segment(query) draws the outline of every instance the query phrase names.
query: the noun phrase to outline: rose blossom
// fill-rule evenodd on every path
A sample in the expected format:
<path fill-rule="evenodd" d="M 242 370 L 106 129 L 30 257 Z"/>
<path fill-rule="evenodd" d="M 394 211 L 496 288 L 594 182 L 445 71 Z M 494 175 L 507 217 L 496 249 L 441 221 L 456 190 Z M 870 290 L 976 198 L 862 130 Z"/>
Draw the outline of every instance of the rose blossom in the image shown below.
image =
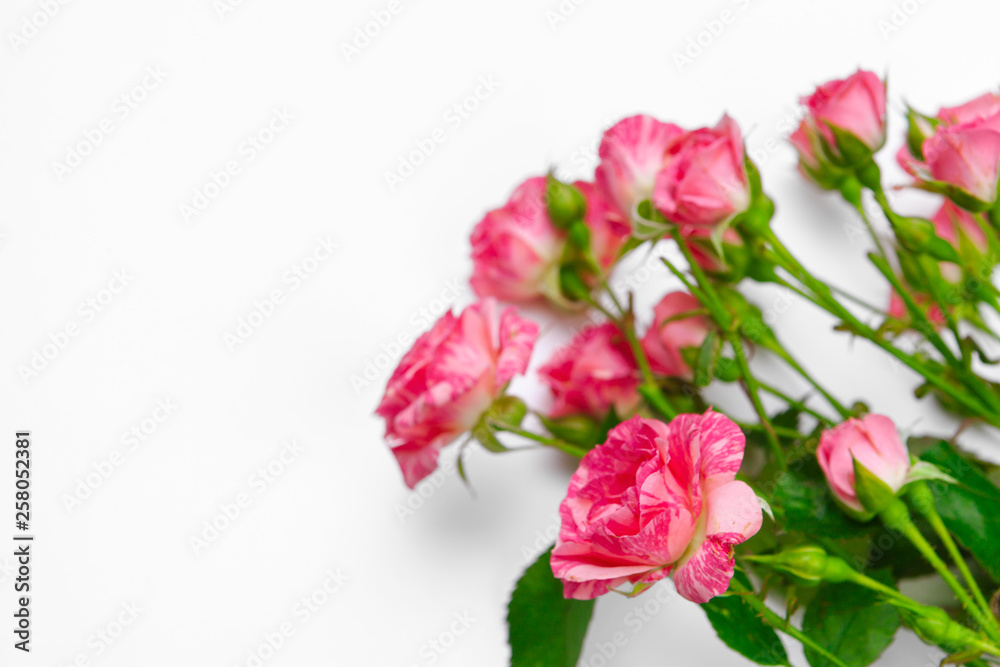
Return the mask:
<path fill-rule="evenodd" d="M 996 201 L 998 180 L 1000 176 L 1000 115 L 989 119 L 945 127 L 939 126 L 935 134 L 924 141 L 923 148 L 927 171 L 931 179 L 953 186 L 982 202 L 990 204 Z"/>
<path fill-rule="evenodd" d="M 386 420 L 386 439 L 403 473 L 406 484 L 411 488 L 435 469 L 440 449 L 472 428 L 515 375 L 524 373 L 538 333 L 537 325 L 519 316 L 512 307 L 499 312 L 496 300 L 486 299 L 466 308 L 458 318 L 447 312 L 420 338 L 403 358 L 390 379 L 376 413 Z"/>
<path fill-rule="evenodd" d="M 712 228 L 696 226 L 681 227 L 680 232 L 687 243 L 690 251 L 695 261 L 702 269 L 711 274 L 720 275 L 732 271 L 735 265 L 744 264 L 749 260 L 747 256 L 748 250 L 744 241 L 738 232 L 731 227 L 727 227 L 723 232 L 721 238 L 722 256 L 716 249 L 712 238 L 714 232 Z"/>
<path fill-rule="evenodd" d="M 822 433 L 816 455 L 831 490 L 840 503 L 852 510 L 862 513 L 866 511 L 856 494 L 854 460 L 858 462 L 895 492 L 903 486 L 910 468 L 909 454 L 898 433 L 892 420 L 882 415 L 870 414 L 861 419 L 851 418 L 837 426 Z"/>
<path fill-rule="evenodd" d="M 716 127 L 694 130 L 671 144 L 668 150 L 664 167 L 657 175 L 652 197 L 655 205 L 669 221 L 679 225 L 713 225 L 722 223 L 747 209 L 750 203 L 750 187 L 745 165 L 744 147 L 739 127 L 729 116 L 724 116 Z"/>
<path fill-rule="evenodd" d="M 565 242 L 564 235 L 552 225 L 548 217 L 545 201 L 546 178 L 535 177 L 527 180 L 518 187 L 504 206 L 489 212 L 475 227 L 471 235 L 473 268 L 473 275 L 470 282 L 476 294 L 481 297 L 491 296 L 510 302 L 526 302 L 546 294 L 556 294 L 558 289 L 558 265 Z"/>
<path fill-rule="evenodd" d="M 676 125 L 662 122 L 648 115 L 638 115 L 624 119 L 605 132 L 599 148 L 600 163 L 596 170 L 595 181 L 598 189 L 618 210 L 629 221 L 637 204 L 651 197 L 657 175 L 664 165 L 664 157 L 667 149 L 686 132 Z"/>
<path fill-rule="evenodd" d="M 886 97 L 884 84 L 878 76 L 869 71 L 859 70 L 846 79 L 830 81 L 818 87 L 813 94 L 800 100 L 807 107 L 810 121 L 829 147 L 840 152 L 832 127 L 844 131 L 859 139 L 873 153 L 882 146 L 885 140 Z"/>
<path fill-rule="evenodd" d="M 918 185 L 925 181 L 935 181 L 952 186 L 986 204 L 992 204 L 996 199 L 997 182 L 1000 174 L 1000 96 L 989 93 L 956 107 L 943 107 L 937 114 L 938 124 L 933 128 L 928 121 L 919 118 L 910 122 L 922 122 L 919 134 L 924 137 L 920 149 L 923 159 L 914 156 L 905 144 L 897 154 L 897 160 L 903 169 L 918 179 Z"/>
<path fill-rule="evenodd" d="M 970 244 L 982 255 L 988 251 L 988 240 L 981 226 L 977 223 L 972 214 L 946 199 L 940 208 L 931 219 L 937 236 L 951 244 L 961 256 L 963 249 L 963 239 Z M 956 284 L 962 280 L 962 271 L 960 267 L 950 262 L 940 262 L 939 266 L 943 277 L 950 282 Z"/>
<path fill-rule="evenodd" d="M 587 208 L 584 221 L 590 232 L 591 252 L 602 271 L 606 272 L 615 264 L 619 257 L 619 252 L 631 236 L 631 227 L 626 218 L 622 216 L 594 183 L 578 181 L 573 184 L 584 196 Z"/>
<path fill-rule="evenodd" d="M 934 328 L 940 328 L 946 324 L 946 318 L 938 305 L 933 301 L 931 296 L 923 294 L 917 293 L 913 295 L 917 305 L 922 307 L 925 316 Z M 887 311 L 889 317 L 908 323 L 910 320 L 909 312 L 903 299 L 894 289 L 890 295 L 889 305 Z"/>
<path fill-rule="evenodd" d="M 639 373 L 633 356 L 625 338 L 614 324 L 606 323 L 584 329 L 566 346 L 558 350 L 550 361 L 538 370 L 541 379 L 550 387 L 555 399 L 550 415 L 554 418 L 583 413 L 602 420 L 613 406 L 619 415 L 627 414 L 640 402 L 637 390 L 639 383 Z"/>
<path fill-rule="evenodd" d="M 693 371 L 685 361 L 682 353 L 683 349 L 700 347 L 709 331 L 709 320 L 702 315 L 696 314 L 678 317 L 683 314 L 702 309 L 701 303 L 693 296 L 685 292 L 678 291 L 667 294 L 654 308 L 654 321 L 641 341 L 642 347 L 653 371 L 660 374 L 689 380 L 693 379 Z"/>
<path fill-rule="evenodd" d="M 681 414 L 668 424 L 636 416 L 612 429 L 606 442 L 587 453 L 571 480 L 568 492 L 560 507 L 561 529 L 551 557 L 552 571 L 563 583 L 565 598 L 591 599 L 631 582 L 638 590 L 672 574 L 678 594 L 700 604 L 726 591 L 734 572 L 733 548 L 753 536 L 762 526 L 762 510 L 750 486 L 734 479 L 743 458 L 745 439 L 739 428 L 726 417 L 710 410 L 703 415 Z"/>
<path fill-rule="evenodd" d="M 559 269 L 566 243 L 566 234 L 553 225 L 548 215 L 545 177 L 535 177 L 527 180 L 518 187 L 504 206 L 489 212 L 474 229 L 471 238 L 474 269 L 470 282 L 476 294 L 481 297 L 491 296 L 508 302 L 525 302 L 544 296 L 560 303 Z M 584 197 L 586 204 L 584 222 L 590 231 L 591 251 L 602 271 L 606 271 L 618 260 L 618 252 L 630 236 L 631 228 L 591 183 L 580 181 L 573 184 Z"/>

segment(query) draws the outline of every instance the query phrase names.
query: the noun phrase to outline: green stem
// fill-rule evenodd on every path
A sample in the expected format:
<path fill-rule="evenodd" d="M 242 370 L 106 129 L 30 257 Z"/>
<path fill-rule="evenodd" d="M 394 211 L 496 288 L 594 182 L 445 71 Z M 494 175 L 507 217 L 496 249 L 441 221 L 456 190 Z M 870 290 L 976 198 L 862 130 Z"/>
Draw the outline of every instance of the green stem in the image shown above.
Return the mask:
<path fill-rule="evenodd" d="M 679 228 L 672 228 L 669 233 L 681 250 L 689 266 L 690 271 L 694 275 L 703 297 L 704 304 L 709 310 L 713 318 L 723 330 L 728 330 L 732 324 L 732 318 L 725 306 L 717 294 L 709 279 L 695 259 L 686 241 L 680 233 Z"/>
<path fill-rule="evenodd" d="M 837 411 L 841 418 L 846 419 L 854 414 L 839 402 L 816 381 L 811 376 L 785 349 L 779 346 L 772 346 L 771 351 L 775 353 L 822 395 L 827 402 Z"/>
<path fill-rule="evenodd" d="M 872 261 L 899 293 L 919 330 L 925 337 L 942 355 L 948 364 L 962 379 L 966 386 L 972 390 L 982 404 L 982 410 L 995 415 L 1000 413 L 1000 401 L 992 390 L 988 387 L 959 360 L 943 340 L 921 310 L 913 298 L 902 285 L 900 280 L 884 261 L 878 258 L 872 257 Z"/>
<path fill-rule="evenodd" d="M 762 233 L 775 252 L 783 267 L 810 289 L 815 295 L 814 303 L 843 320 L 855 334 L 867 339 L 925 378 L 928 382 L 994 426 L 1000 426 L 1000 416 L 985 409 L 978 400 L 952 385 L 917 358 L 902 351 L 884 340 L 873 330 L 859 321 L 835 299 L 827 286 L 813 277 L 793 256 L 769 228 L 764 228 Z"/>
<path fill-rule="evenodd" d="M 856 200 L 849 202 L 854 206 L 865 225 L 880 254 L 883 258 L 888 257 L 881 241 L 875 231 L 874 227 L 865 210 L 862 202 L 859 196 Z"/>
<path fill-rule="evenodd" d="M 919 481 L 908 486 L 908 494 L 913 504 L 929 522 L 932 528 L 942 541 L 951 558 L 955 563 L 968 587 L 980 608 L 987 617 L 992 617 L 992 611 L 989 604 L 974 578 L 951 535 L 935 507 L 933 495 L 925 481 Z"/>
<path fill-rule="evenodd" d="M 778 435 L 785 437 L 796 439 L 805 439 L 809 436 L 791 428 L 783 427 L 771 424 L 773 431 Z M 763 424 L 742 422 L 733 420 L 743 431 L 754 431 L 765 432 L 766 428 Z"/>
<path fill-rule="evenodd" d="M 803 401 L 795 399 L 776 388 L 758 379 L 758 384 L 761 389 L 771 394 L 785 402 L 790 406 L 811 415 L 824 424 L 833 426 L 834 422 L 822 414 L 806 405 Z"/>
<path fill-rule="evenodd" d="M 823 656 L 830 662 L 839 667 L 848 667 L 845 663 L 816 642 L 771 609 L 758 597 L 754 591 L 747 588 L 734 578 L 731 582 L 730 587 L 734 592 L 741 594 L 743 599 L 759 613 L 768 624 L 792 637 L 813 651 Z"/>
<path fill-rule="evenodd" d="M 610 289 L 605 285 L 606 290 L 622 313 L 620 317 L 615 316 L 604 308 L 594 298 L 587 302 L 599 310 L 615 324 L 625 337 L 636 361 L 643 379 L 643 384 L 639 386 L 638 391 L 652 408 L 663 418 L 669 421 L 676 417 L 678 413 L 660 388 L 644 351 L 635 333 L 631 305 L 628 312 L 623 309 Z"/>
<path fill-rule="evenodd" d="M 969 595 L 952 574 L 947 566 L 941 559 L 913 523 L 906 504 L 897 498 L 885 509 L 879 513 L 886 525 L 902 533 L 917 549 L 932 566 L 953 591 L 966 610 L 993 641 L 1000 642 L 1000 633 L 991 617 L 985 616 Z"/>
<path fill-rule="evenodd" d="M 490 425 L 497 430 L 511 433 L 546 446 L 551 447 L 580 458 L 587 454 L 587 450 L 567 442 L 554 438 L 550 438 L 513 426 L 491 421 Z"/>
<path fill-rule="evenodd" d="M 777 463 L 781 469 L 788 469 L 783 449 L 768 415 L 759 397 L 759 387 L 755 378 L 750 370 L 739 334 L 728 330 L 726 337 L 734 351 L 735 356 L 746 386 L 747 392 L 764 429 L 767 440 Z"/>

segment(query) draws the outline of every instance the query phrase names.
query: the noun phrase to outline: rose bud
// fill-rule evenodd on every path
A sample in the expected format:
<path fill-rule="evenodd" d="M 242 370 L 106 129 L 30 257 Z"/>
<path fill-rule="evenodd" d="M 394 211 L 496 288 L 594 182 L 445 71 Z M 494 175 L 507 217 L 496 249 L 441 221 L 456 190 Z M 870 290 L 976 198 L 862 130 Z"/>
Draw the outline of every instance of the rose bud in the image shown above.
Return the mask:
<path fill-rule="evenodd" d="M 990 119 L 946 127 L 939 126 L 934 136 L 925 140 L 923 148 L 929 180 L 936 181 L 948 195 L 964 207 L 979 210 L 990 208 L 997 200 L 998 179 L 1000 175 L 1000 115 Z"/>
<path fill-rule="evenodd" d="M 905 482 L 910 469 L 910 456 L 891 419 L 882 415 L 870 414 L 861 419 L 851 418 L 837 426 L 822 433 L 816 455 L 834 497 L 850 516 L 860 520 L 867 520 L 883 508 L 884 497 L 894 498 Z M 863 487 L 858 478 L 860 472 L 866 481 Z"/>
<path fill-rule="evenodd" d="M 723 230 L 720 241 L 721 255 L 713 238 L 715 230 L 709 227 L 687 226 L 679 230 L 686 242 L 696 263 L 708 274 L 720 280 L 732 282 L 737 282 L 745 276 L 751 259 L 749 250 L 740 234 L 730 226 Z"/>
<path fill-rule="evenodd" d="M 923 312 L 927 319 L 935 329 L 939 329 L 946 324 L 946 318 L 938 305 L 934 303 L 932 297 L 924 294 L 916 293 L 914 299 Z M 912 323 L 909 312 L 903 299 L 894 289 L 890 295 L 889 305 L 887 311 L 888 316 L 903 323 L 905 327 L 892 327 L 895 328 L 904 328 Z"/>
<path fill-rule="evenodd" d="M 386 439 L 401 468 L 406 484 L 411 488 L 436 469 L 439 452 L 443 447 L 474 427 L 483 415 L 503 393 L 508 383 L 514 376 L 525 372 L 538 332 L 537 325 L 519 316 L 513 308 L 499 309 L 495 299 L 486 299 L 468 307 L 456 318 L 448 311 L 428 330 L 402 359 L 389 381 L 384 396 L 375 412 L 386 421 Z"/>
<path fill-rule="evenodd" d="M 589 232 L 590 246 L 592 257 L 599 267 L 601 276 L 606 275 L 618 260 L 621 250 L 631 236 L 631 227 L 626 217 L 622 216 L 594 183 L 578 181 L 573 184 L 586 200 L 586 213 L 584 221 Z"/>
<path fill-rule="evenodd" d="M 829 156 L 843 166 L 854 166 L 866 161 L 885 143 L 886 98 L 885 83 L 876 75 L 870 71 L 859 70 L 844 80 L 834 80 L 819 86 L 813 94 L 802 98 L 801 102 L 807 107 L 809 123 L 818 131 L 825 149 Z"/>
<path fill-rule="evenodd" d="M 680 225 L 716 225 L 725 223 L 748 208 L 751 202 L 750 186 L 745 164 L 744 147 L 739 127 L 729 116 L 725 116 L 715 128 L 702 128 L 688 133 L 669 147 L 665 165 L 656 178 L 652 199 L 654 204 L 668 221 Z"/>
<path fill-rule="evenodd" d="M 550 560 L 553 574 L 563 582 L 564 597 L 588 600 L 631 583 L 633 595 L 672 573 L 678 594 L 699 604 L 725 592 L 734 573 L 733 547 L 755 535 L 762 525 L 762 511 L 756 496 L 748 485 L 734 479 L 744 455 L 745 439 L 739 428 L 726 417 L 710 410 L 703 415 L 681 414 L 668 424 L 636 416 L 612 429 L 606 442 L 587 453 L 570 481 L 567 495 L 560 506 L 561 528 Z"/>
<path fill-rule="evenodd" d="M 989 250 L 989 243 L 983 228 L 977 223 L 972 214 L 946 199 L 940 208 L 931 219 L 937 236 L 953 246 L 959 256 L 970 264 L 981 262 Z M 942 278 L 956 285 L 962 281 L 962 268 L 953 263 L 949 262 L 940 262 Z"/>
<path fill-rule="evenodd" d="M 983 120 L 1000 114 L 1000 95 L 992 93 L 986 93 L 966 103 L 953 107 L 941 107 L 936 118 L 949 125 L 953 125 Z"/>
<path fill-rule="evenodd" d="M 626 415 L 636 407 L 640 399 L 637 389 L 640 383 L 638 369 L 626 339 L 613 323 L 587 327 L 576 335 L 570 343 L 556 352 L 551 360 L 538 370 L 541 380 L 550 387 L 555 399 L 549 417 L 557 418 L 582 413 L 602 421 L 612 406 L 618 415 Z"/>
<path fill-rule="evenodd" d="M 942 108 L 935 118 L 929 118 L 911 110 L 908 115 L 909 121 L 908 142 L 897 154 L 897 160 L 904 169 L 917 179 L 917 187 L 944 193 L 962 207 L 978 211 L 990 208 L 997 199 L 998 165 L 1000 155 L 1000 95 L 986 94 L 962 105 Z"/>
<path fill-rule="evenodd" d="M 642 348 L 648 359 L 652 370 L 656 373 L 689 381 L 693 380 L 693 370 L 685 361 L 682 350 L 701 347 L 711 327 L 708 318 L 701 314 L 703 306 L 694 296 L 680 291 L 667 294 L 654 308 L 654 320 L 641 342 Z"/>
<path fill-rule="evenodd" d="M 801 174 L 824 189 L 833 190 L 837 189 L 844 180 L 844 172 L 829 161 L 822 149 L 822 138 L 818 131 L 812 124 L 810 120 L 804 119 L 796 130 L 789 136 L 789 140 L 798 153 L 799 157 L 798 168 Z"/>
<path fill-rule="evenodd" d="M 595 181 L 598 189 L 626 220 L 631 221 L 640 202 L 651 197 L 657 175 L 664 165 L 664 157 L 668 148 L 685 133 L 683 129 L 673 124 L 661 122 L 649 116 L 639 115 L 624 119 L 605 132 L 599 148 L 600 163 L 596 170 Z"/>

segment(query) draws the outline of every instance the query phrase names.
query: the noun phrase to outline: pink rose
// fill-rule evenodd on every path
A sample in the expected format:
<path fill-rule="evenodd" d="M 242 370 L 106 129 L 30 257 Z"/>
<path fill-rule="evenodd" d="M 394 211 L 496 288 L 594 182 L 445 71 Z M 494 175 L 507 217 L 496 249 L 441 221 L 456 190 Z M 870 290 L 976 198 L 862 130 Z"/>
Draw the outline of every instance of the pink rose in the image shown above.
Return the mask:
<path fill-rule="evenodd" d="M 604 272 L 608 271 L 619 259 L 619 252 L 631 236 L 631 226 L 602 194 L 595 184 L 583 181 L 578 181 L 573 184 L 584 196 L 587 206 L 584 221 L 590 232 L 591 251 L 595 260 Z"/>
<path fill-rule="evenodd" d="M 953 107 L 943 107 L 939 110 L 937 118 L 949 125 L 960 124 L 988 118 L 1000 114 L 1000 95 L 992 93 L 986 93 L 964 104 Z"/>
<path fill-rule="evenodd" d="M 797 129 L 789 136 L 789 140 L 799 155 L 798 169 L 803 176 L 825 189 L 835 189 L 841 185 L 845 175 L 843 170 L 832 163 L 825 154 L 822 146 L 824 140 L 810 118 L 806 118 L 802 121 Z"/>
<path fill-rule="evenodd" d="M 472 245 L 473 275 L 470 281 L 474 291 L 480 297 L 492 296 L 508 302 L 526 302 L 542 296 L 558 294 L 558 266 L 565 242 L 564 235 L 551 224 L 547 214 L 545 198 L 546 181 L 544 177 L 535 177 L 527 180 L 518 187 L 504 206 L 489 212 L 474 228 L 471 238 Z"/>
<path fill-rule="evenodd" d="M 819 86 L 812 95 L 802 98 L 801 102 L 807 107 L 810 121 L 822 136 L 828 146 L 840 154 L 841 152 L 832 128 L 845 131 L 859 140 L 872 152 L 878 150 L 885 140 L 886 99 L 884 82 L 870 71 L 859 70 L 844 80 L 834 80 Z"/>
<path fill-rule="evenodd" d="M 961 256 L 969 243 L 976 249 L 973 254 L 977 254 L 980 258 L 987 253 L 989 244 L 987 237 L 981 226 L 977 223 L 972 214 L 946 199 L 941 207 L 934 215 L 931 220 L 935 228 L 936 235 L 951 244 Z M 959 284 L 964 276 L 961 267 L 950 262 L 939 262 L 941 273 L 945 279 L 954 284 Z"/>
<path fill-rule="evenodd" d="M 895 492 L 904 485 L 910 467 L 909 454 L 898 433 L 892 420 L 882 415 L 870 414 L 861 419 L 851 418 L 837 426 L 822 433 L 816 455 L 831 490 L 839 502 L 849 509 L 861 513 L 867 512 L 856 494 L 854 459 Z"/>
<path fill-rule="evenodd" d="M 976 221 L 972 214 L 946 199 L 940 208 L 931 219 L 934 224 L 936 234 L 957 248 L 960 246 L 960 234 L 968 239 L 980 252 L 985 252 L 988 248 L 988 240 L 982 228 Z"/>
<path fill-rule="evenodd" d="M 938 126 L 935 135 L 924 140 L 923 151 L 927 169 L 931 179 L 954 187 L 986 204 L 993 204 L 997 198 L 998 177 L 1000 177 L 1000 115 L 991 118 L 947 127 Z"/>
<path fill-rule="evenodd" d="M 722 223 L 747 209 L 750 203 L 750 188 L 745 166 L 744 146 L 738 125 L 729 116 L 725 116 L 715 128 L 702 128 L 688 133 L 669 147 L 664 167 L 657 176 L 653 192 L 653 202 L 668 220 L 679 225 L 714 225 Z"/>
<path fill-rule="evenodd" d="M 638 115 L 624 119 L 605 132 L 599 150 L 600 163 L 596 170 L 595 179 L 598 190 L 616 207 L 626 220 L 631 220 L 635 208 L 638 203 L 651 197 L 657 175 L 663 166 L 665 153 L 670 146 L 686 132 L 674 124 L 661 122 L 649 116 Z"/>
<path fill-rule="evenodd" d="M 489 212 L 475 228 L 471 237 L 474 268 L 470 283 L 479 297 L 491 296 L 508 302 L 525 302 L 544 296 L 558 303 L 564 303 L 560 288 L 559 270 L 567 241 L 566 233 L 555 227 L 549 218 L 546 202 L 546 177 L 536 177 L 527 180 L 517 188 L 505 206 Z M 590 251 L 602 272 L 608 271 L 619 258 L 619 252 L 631 235 L 631 227 L 591 183 L 579 181 L 573 184 L 584 197 L 586 204 L 584 222 L 590 233 Z"/>
<path fill-rule="evenodd" d="M 722 256 L 716 249 L 712 237 L 714 232 L 713 228 L 697 226 L 687 226 L 681 228 L 680 232 L 687 243 L 696 263 L 704 270 L 709 273 L 717 276 L 730 274 L 734 272 L 742 277 L 739 271 L 745 269 L 745 265 L 749 261 L 748 250 L 743 239 L 737 231 L 730 227 L 724 230 L 721 238 Z"/>
<path fill-rule="evenodd" d="M 386 439 L 398 461 L 407 485 L 412 488 L 436 468 L 439 451 L 462 434 L 472 429 L 513 377 L 525 372 L 538 332 L 537 325 L 520 317 L 512 307 L 499 312 L 495 299 L 485 299 L 465 309 L 457 319 L 449 311 L 417 340 L 413 347 L 403 358 L 388 383 L 385 394 L 375 412 L 386 420 Z"/>
<path fill-rule="evenodd" d="M 613 428 L 605 442 L 585 455 L 569 484 L 568 494 L 560 506 L 561 529 L 550 560 L 554 575 L 563 581 L 565 598 L 591 599 L 631 582 L 635 593 L 672 573 L 676 589 L 684 598 L 701 604 L 726 591 L 734 572 L 733 548 L 757 533 L 762 523 L 762 510 L 750 486 L 734 479 L 743 458 L 745 439 L 739 428 L 726 417 L 710 410 L 703 415 L 682 414 L 667 424 L 637 416 Z"/>
<path fill-rule="evenodd" d="M 924 137 L 920 147 L 922 159 L 914 156 L 906 145 L 897 153 L 897 160 L 904 170 L 916 178 L 918 186 L 935 180 L 937 185 L 950 186 L 986 205 L 996 202 L 998 180 L 1000 176 L 1000 95 L 986 94 L 962 105 L 942 108 L 937 115 L 939 122 L 935 128 L 922 116 L 910 121 L 920 123 L 918 135 Z"/>
<path fill-rule="evenodd" d="M 700 302 L 693 296 L 685 292 L 678 291 L 667 294 L 654 308 L 654 321 L 642 339 L 641 344 L 653 371 L 666 376 L 683 378 L 690 381 L 693 377 L 693 371 L 684 360 L 682 350 L 686 348 L 696 348 L 701 346 L 710 329 L 709 320 L 702 315 L 693 313 L 703 308 Z"/>
<path fill-rule="evenodd" d="M 550 388 L 555 398 L 550 416 L 554 418 L 583 413 L 603 420 L 612 406 L 620 416 L 629 413 L 638 403 L 639 373 L 633 356 L 625 338 L 614 324 L 607 323 L 584 329 L 565 347 L 558 350 L 550 361 L 538 371 L 541 378 Z"/>
<path fill-rule="evenodd" d="M 816 148 L 816 131 L 808 120 L 803 120 L 798 127 L 789 137 L 789 141 L 793 144 L 799 155 L 801 164 L 813 170 L 817 170 L 822 166 Z"/>
<path fill-rule="evenodd" d="M 943 313 L 937 304 L 932 302 L 932 297 L 922 294 L 916 293 L 914 297 L 917 304 L 924 312 L 924 314 L 933 327 L 938 328 L 942 327 L 946 324 L 946 319 Z M 894 289 L 891 294 L 887 314 L 892 318 L 900 321 L 909 324 L 910 320 L 909 312 L 903 299 Z"/>

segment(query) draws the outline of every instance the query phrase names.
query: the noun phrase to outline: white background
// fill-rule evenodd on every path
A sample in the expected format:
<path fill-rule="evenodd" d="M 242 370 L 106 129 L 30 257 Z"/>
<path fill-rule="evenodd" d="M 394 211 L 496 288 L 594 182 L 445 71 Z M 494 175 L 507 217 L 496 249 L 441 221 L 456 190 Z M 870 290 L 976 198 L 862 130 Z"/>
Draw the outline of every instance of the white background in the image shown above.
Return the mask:
<path fill-rule="evenodd" d="M 556 166 L 567 177 L 589 176 L 600 131 L 621 116 L 643 111 L 689 126 L 713 124 L 725 110 L 739 121 L 779 210 L 775 229 L 818 271 L 881 303 L 888 291 L 866 263 L 856 218 L 837 199 L 814 192 L 793 171 L 793 154 L 784 142 L 802 94 L 861 65 L 889 75 L 892 122 L 886 165 L 900 142 L 902 100 L 931 112 L 997 87 L 999 5 L 983 2 L 718 0 L 702 3 L 591 0 L 578 4 L 521 0 L 485 4 L 448 0 L 403 1 L 390 23 L 349 59 L 343 49 L 386 3 L 246 0 L 228 12 L 209 0 L 67 2 L 43 22 L 39 1 L 7 0 L 0 11 L 0 313 L 0 471 L 12 470 L 14 430 L 34 433 L 34 651 L 28 656 L 12 650 L 10 548 L 0 547 L 0 663 L 44 665 L 242 665 L 286 621 L 294 632 L 266 665 L 505 665 L 505 605 L 514 582 L 535 548 L 544 546 L 572 467 L 557 454 L 537 450 L 498 457 L 473 450 L 468 464 L 477 495 L 474 500 L 454 474 L 442 474 L 421 500 L 406 490 L 372 413 L 390 371 L 374 368 L 399 334 L 422 332 L 419 310 L 432 307 L 451 281 L 461 286 L 458 305 L 470 303 L 468 233 L 486 209 L 501 205 L 519 180 Z M 915 379 L 866 345 L 830 332 L 831 320 L 777 292 L 755 289 L 791 349 L 845 400 L 861 398 L 915 432 L 949 434 L 955 423 L 929 403 L 909 398 Z M 598 646 L 620 631 L 628 638 L 610 665 L 743 665 L 715 638 L 701 611 L 665 587 L 666 605 L 610 596 L 599 601 L 581 664 L 604 665 Z M 392 191 L 384 177 L 438 127 L 446 140 Z M 903 633 L 879 665 L 936 665 L 936 654 Z M 225 337 L 277 288 L 284 299 L 246 341 L 231 349 Z M 250 503 L 198 554 L 190 542 L 242 493 Z M 231 160 L 240 170 L 197 216 L 181 213 Z M 77 333 L 26 381 L 18 369 L 73 324 Z M 11 472 L 0 472 L 0 544 L 13 532 Z M 459 124 L 447 112 L 475 92 L 482 76 L 499 83 Z M 261 151 L 244 143 L 270 123 L 275 109 L 295 116 Z M 302 448 L 268 484 L 253 475 L 278 457 L 289 438 Z M 68 173 L 58 166 L 106 120 L 100 143 Z M 649 305 L 674 285 L 662 271 L 646 277 L 639 302 Z M 537 368 L 569 328 L 546 325 L 533 364 Z M 114 632 L 124 603 L 142 610 L 109 645 L 96 632 Z M 803 386 L 779 367 L 758 358 L 763 373 L 798 390 Z M 326 261 L 307 262 L 321 237 L 339 245 Z M 746 415 L 741 397 L 716 391 L 718 405 Z M 164 398 L 179 406 L 161 423 L 148 421 Z M 699 35 L 704 47 L 683 67 L 675 60 Z M 130 450 L 122 434 L 144 426 L 152 434 Z M 316 270 L 299 286 L 285 276 L 304 262 Z M 330 570 L 346 581 L 330 596 L 320 592 Z M 306 617 L 295 606 L 312 594 L 324 602 Z M 117 294 L 103 291 L 121 269 L 130 279 Z M 543 408 L 545 398 L 528 378 L 517 383 Z M 930 214 L 933 201 L 912 197 L 910 212 Z M 640 623 L 633 608 L 646 604 L 655 613 Z M 351 384 L 369 365 L 369 385 Z M 87 299 L 103 300 L 102 312 L 92 314 Z M 15 46 L 9 34 L 32 35 Z M 428 641 L 450 645 L 436 654 Z"/>

